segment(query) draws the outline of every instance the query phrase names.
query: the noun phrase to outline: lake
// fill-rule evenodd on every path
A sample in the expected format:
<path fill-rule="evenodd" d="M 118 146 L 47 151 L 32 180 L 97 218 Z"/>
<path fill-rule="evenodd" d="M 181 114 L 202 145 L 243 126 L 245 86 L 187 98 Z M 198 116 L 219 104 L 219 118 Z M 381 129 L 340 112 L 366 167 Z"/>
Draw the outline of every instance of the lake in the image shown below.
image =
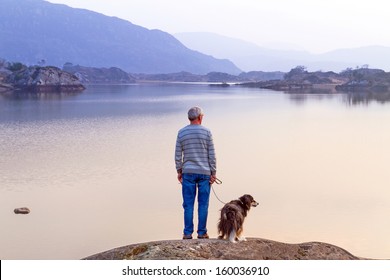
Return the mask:
<path fill-rule="evenodd" d="M 203 124 L 212 130 L 217 154 L 218 176 L 224 184 L 213 186 L 220 200 L 229 201 L 247 193 L 252 194 L 261 205 L 251 210 L 245 223 L 244 235 L 291 243 L 318 241 L 337 245 L 360 257 L 373 258 L 390 258 L 390 220 L 387 216 L 390 212 L 390 128 L 390 103 L 383 99 L 364 95 L 358 97 L 345 94 L 292 94 L 233 86 L 225 88 L 213 87 L 202 84 L 156 84 L 112 86 L 91 86 L 81 94 L 20 95 L 15 97 L 0 94 L 0 259 L 78 259 L 103 251 L 130 244 L 158 240 L 180 239 L 182 235 L 183 217 L 181 187 L 176 178 L 174 162 L 174 148 L 178 129 L 188 124 L 186 115 L 189 108 L 196 105 L 203 107 L 205 113 Z M 221 204 L 211 192 L 208 226 L 209 234 L 214 239 L 217 235 L 216 225 Z M 30 215 L 15 215 L 13 210 L 18 207 L 30 207 Z"/>

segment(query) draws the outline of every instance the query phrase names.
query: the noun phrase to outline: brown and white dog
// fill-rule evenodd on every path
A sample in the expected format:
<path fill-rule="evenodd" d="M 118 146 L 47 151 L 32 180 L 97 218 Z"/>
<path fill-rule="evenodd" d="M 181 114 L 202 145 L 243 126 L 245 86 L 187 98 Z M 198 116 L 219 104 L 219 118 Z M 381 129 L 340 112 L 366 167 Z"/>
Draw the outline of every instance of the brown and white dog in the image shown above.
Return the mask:
<path fill-rule="evenodd" d="M 243 224 L 246 216 L 251 207 L 255 207 L 260 204 L 255 201 L 253 197 L 249 194 L 245 194 L 238 199 L 225 204 L 221 211 L 221 216 L 218 225 L 219 239 L 223 239 L 228 238 L 231 242 L 235 243 L 237 239 L 237 241 L 246 241 L 245 237 L 242 237 L 241 235 L 243 231 Z"/>

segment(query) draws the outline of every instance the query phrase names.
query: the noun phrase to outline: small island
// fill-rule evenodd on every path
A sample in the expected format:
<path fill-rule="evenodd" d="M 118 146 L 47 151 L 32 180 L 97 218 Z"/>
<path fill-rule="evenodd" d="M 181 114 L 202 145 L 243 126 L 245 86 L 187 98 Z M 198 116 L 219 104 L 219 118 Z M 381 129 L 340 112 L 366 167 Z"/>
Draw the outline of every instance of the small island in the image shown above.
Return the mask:
<path fill-rule="evenodd" d="M 380 69 L 371 69 L 367 66 L 359 67 L 355 69 L 349 68 L 339 73 L 331 72 L 333 71 L 325 72 L 320 71 L 312 72 L 308 72 L 304 66 L 297 66 L 284 75 L 283 79 L 253 82 L 240 83 L 239 86 L 269 89 L 291 93 L 299 92 L 300 93 L 333 93 L 337 92 L 346 93 L 364 92 L 371 93 L 380 93 L 389 92 L 390 88 L 390 73 Z"/>
<path fill-rule="evenodd" d="M 85 87 L 76 76 L 70 73 L 53 66 L 27 66 L 20 63 L 14 63 L 2 62 L 0 65 L 0 92 L 20 92 L 43 93 L 79 92 L 83 91 Z"/>

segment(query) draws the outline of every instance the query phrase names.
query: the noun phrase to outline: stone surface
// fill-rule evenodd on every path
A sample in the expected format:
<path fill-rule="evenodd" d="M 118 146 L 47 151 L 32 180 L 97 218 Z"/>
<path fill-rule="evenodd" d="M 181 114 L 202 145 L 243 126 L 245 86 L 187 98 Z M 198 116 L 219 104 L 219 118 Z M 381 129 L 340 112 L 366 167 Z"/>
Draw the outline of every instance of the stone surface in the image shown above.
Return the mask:
<path fill-rule="evenodd" d="M 30 67 L 24 67 L 17 71 L 13 71 L 11 75 L 8 76 L 6 82 L 12 85 L 17 89 L 38 92 L 75 92 L 84 90 L 85 88 L 76 76 L 70 73 L 63 71 L 56 67 L 48 66 L 46 67 L 32 66 Z"/>
<path fill-rule="evenodd" d="M 246 242 L 231 243 L 225 240 L 214 239 L 198 240 L 200 239 L 185 240 L 159 241 L 130 245 L 114 249 L 87 257 L 86 260 L 116 260 L 121 259 L 144 260 L 243 260 L 352 260 L 363 259 L 353 255 L 342 248 L 329 244 L 318 242 L 311 242 L 299 244 L 289 244 L 258 238 L 248 238 Z"/>
<path fill-rule="evenodd" d="M 14 89 L 12 85 L 6 84 L 0 82 L 0 93 L 3 93 L 13 91 L 13 89 Z"/>
<path fill-rule="evenodd" d="M 28 214 L 30 213 L 30 209 L 26 207 L 20 207 L 22 208 L 18 208 L 14 209 L 14 213 L 17 214 Z"/>
<path fill-rule="evenodd" d="M 6 80 L 7 78 L 12 72 L 4 68 L 3 69 L 2 61 L 0 58 L 0 93 L 11 91 L 13 90 L 13 86 L 9 84 L 6 83 Z"/>

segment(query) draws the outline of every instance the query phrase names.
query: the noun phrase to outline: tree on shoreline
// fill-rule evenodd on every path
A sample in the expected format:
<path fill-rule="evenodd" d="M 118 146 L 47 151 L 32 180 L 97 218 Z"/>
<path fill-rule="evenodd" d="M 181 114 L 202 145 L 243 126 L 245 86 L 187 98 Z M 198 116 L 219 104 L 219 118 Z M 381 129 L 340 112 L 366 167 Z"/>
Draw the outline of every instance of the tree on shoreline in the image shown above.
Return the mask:
<path fill-rule="evenodd" d="M 289 80 L 287 79 L 292 79 L 296 76 L 297 76 L 308 73 L 307 70 L 308 69 L 304 66 L 300 65 L 293 68 L 290 71 L 284 75 L 284 79 Z"/>

